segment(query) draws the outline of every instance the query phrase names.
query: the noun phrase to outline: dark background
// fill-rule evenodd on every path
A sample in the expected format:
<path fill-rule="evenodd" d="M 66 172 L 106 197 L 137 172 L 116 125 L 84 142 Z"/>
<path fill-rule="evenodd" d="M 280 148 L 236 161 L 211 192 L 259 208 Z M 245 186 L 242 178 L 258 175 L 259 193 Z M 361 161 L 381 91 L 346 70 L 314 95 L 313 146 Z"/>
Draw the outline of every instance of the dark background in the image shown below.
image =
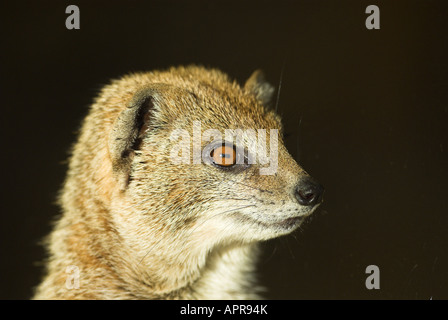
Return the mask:
<path fill-rule="evenodd" d="M 256 68 L 262 68 L 271 82 L 277 87 L 284 66 L 279 106 L 288 133 L 287 146 L 299 163 L 326 187 L 324 203 L 305 227 L 293 235 L 265 243 L 259 270 L 261 282 L 269 289 L 266 297 L 277 299 L 448 299 L 447 227 L 448 105 L 448 6 L 442 1 L 355 1 L 342 1 L 65 1 L 2 2 L 0 6 L 1 45 L 1 164 L 2 170 L 0 244 L 0 299 L 28 299 L 41 277 L 41 268 L 36 264 L 44 258 L 44 250 L 37 244 L 50 230 L 50 222 L 59 212 L 54 202 L 65 175 L 67 152 L 76 138 L 76 130 L 99 89 L 111 79 L 133 71 L 142 71 L 192 63 L 220 68 L 242 83 Z M 81 30 L 67 30 L 65 9 L 68 4 L 78 4 L 81 14 Z M 367 30 L 365 8 L 371 4 L 378 5 L 381 11 L 381 30 Z M 380 268 L 380 290 L 367 290 L 365 268 L 372 263 Z"/>

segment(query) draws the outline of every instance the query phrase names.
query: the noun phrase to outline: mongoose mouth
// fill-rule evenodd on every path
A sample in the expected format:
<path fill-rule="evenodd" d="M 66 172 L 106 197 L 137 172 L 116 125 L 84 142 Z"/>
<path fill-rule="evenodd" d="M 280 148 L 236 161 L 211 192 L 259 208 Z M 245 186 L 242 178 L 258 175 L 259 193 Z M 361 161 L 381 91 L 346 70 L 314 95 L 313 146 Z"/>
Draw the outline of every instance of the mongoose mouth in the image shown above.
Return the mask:
<path fill-rule="evenodd" d="M 285 230 L 291 230 L 295 229 L 300 226 L 300 225 L 303 221 L 303 218 L 301 217 L 294 217 L 292 218 L 288 218 L 280 222 L 275 223 L 270 225 L 272 227 L 279 228 Z"/>
<path fill-rule="evenodd" d="M 301 216 L 302 217 L 293 217 L 285 219 L 280 221 L 274 222 L 265 222 L 258 220 L 250 218 L 248 218 L 251 222 L 255 223 L 260 226 L 264 228 L 279 229 L 283 231 L 292 231 L 301 225 L 305 217 Z"/>

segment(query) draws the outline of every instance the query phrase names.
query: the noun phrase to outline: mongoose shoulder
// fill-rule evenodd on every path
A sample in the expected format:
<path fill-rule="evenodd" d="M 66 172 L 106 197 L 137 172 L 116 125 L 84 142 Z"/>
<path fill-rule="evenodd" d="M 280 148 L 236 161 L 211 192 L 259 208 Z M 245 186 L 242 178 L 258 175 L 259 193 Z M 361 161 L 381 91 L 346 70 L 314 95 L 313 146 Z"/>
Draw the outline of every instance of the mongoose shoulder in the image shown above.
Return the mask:
<path fill-rule="evenodd" d="M 250 299 L 260 297 L 254 274 L 258 242 L 287 234 L 295 230 L 321 201 L 322 188 L 291 157 L 284 146 L 280 118 L 269 106 L 274 90 L 257 70 L 242 87 L 219 70 L 190 66 L 125 76 L 104 87 L 92 106 L 82 125 L 78 139 L 72 150 L 68 172 L 59 200 L 62 214 L 48 240 L 49 255 L 45 276 L 35 293 L 34 299 Z M 69 268 L 76 268 L 78 285 L 68 284 Z M 273 163 L 271 172 L 261 172 Z"/>

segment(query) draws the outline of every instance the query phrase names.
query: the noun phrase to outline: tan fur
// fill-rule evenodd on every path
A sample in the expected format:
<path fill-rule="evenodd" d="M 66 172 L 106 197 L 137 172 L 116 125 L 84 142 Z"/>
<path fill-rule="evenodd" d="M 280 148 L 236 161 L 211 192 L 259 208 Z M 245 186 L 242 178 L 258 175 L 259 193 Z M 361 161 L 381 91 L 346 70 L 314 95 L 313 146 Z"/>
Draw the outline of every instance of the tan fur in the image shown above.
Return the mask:
<path fill-rule="evenodd" d="M 260 297 L 254 270 L 257 253 L 257 242 L 286 234 L 292 231 L 278 225 L 287 218 L 308 215 L 312 210 L 299 205 L 294 197 L 294 186 L 306 174 L 289 155 L 280 137 L 277 174 L 261 176 L 258 172 L 259 165 L 253 165 L 243 172 L 228 173 L 206 164 L 172 164 L 169 153 L 173 145 L 169 138 L 174 129 L 186 129 L 192 136 L 193 120 L 201 121 L 203 129 L 248 128 L 281 129 L 280 118 L 265 106 L 273 90 L 262 79 L 259 73 L 255 73 L 242 88 L 219 71 L 190 66 L 170 69 L 165 71 L 129 75 L 106 86 L 97 98 L 83 124 L 78 141 L 73 149 L 67 177 L 60 198 L 62 215 L 48 240 L 49 256 L 46 275 L 36 292 L 34 299 L 243 299 Z M 117 124 L 124 115 L 129 103 L 142 87 L 154 90 L 154 106 L 149 115 L 140 147 L 122 161 L 118 152 L 121 146 L 111 137 L 128 134 L 126 126 Z M 80 272 L 79 288 L 67 289 L 67 266 L 77 266 Z"/>

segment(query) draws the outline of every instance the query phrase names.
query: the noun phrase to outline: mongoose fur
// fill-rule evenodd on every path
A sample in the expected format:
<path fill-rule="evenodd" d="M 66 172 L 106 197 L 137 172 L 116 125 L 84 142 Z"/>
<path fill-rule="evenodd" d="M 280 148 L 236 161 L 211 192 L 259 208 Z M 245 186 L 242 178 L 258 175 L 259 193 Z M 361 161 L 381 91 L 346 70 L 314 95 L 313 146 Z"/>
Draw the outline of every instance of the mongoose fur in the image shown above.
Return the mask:
<path fill-rule="evenodd" d="M 274 90 L 264 79 L 260 72 L 255 72 L 242 87 L 219 70 L 190 66 L 145 73 L 132 74 L 115 81 L 103 88 L 82 125 L 78 141 L 73 147 L 67 176 L 59 200 L 62 213 L 47 241 L 49 254 L 45 277 L 36 290 L 34 299 L 251 299 L 260 298 L 260 291 L 254 275 L 257 255 L 257 242 L 291 233 L 317 206 L 303 206 L 297 200 L 297 184 L 309 175 L 287 153 L 280 133 L 278 147 L 278 169 L 274 175 L 259 175 L 258 163 L 233 172 L 205 164 L 173 163 L 170 159 L 170 151 L 176 142 L 169 139 L 174 129 L 185 129 L 193 136 L 193 121 L 201 121 L 202 130 L 214 128 L 221 130 L 229 128 L 281 129 L 280 117 L 268 107 Z M 75 266 L 79 272 L 79 287 L 67 287 L 68 266 Z M 202 148 L 211 141 L 200 142 Z"/>

